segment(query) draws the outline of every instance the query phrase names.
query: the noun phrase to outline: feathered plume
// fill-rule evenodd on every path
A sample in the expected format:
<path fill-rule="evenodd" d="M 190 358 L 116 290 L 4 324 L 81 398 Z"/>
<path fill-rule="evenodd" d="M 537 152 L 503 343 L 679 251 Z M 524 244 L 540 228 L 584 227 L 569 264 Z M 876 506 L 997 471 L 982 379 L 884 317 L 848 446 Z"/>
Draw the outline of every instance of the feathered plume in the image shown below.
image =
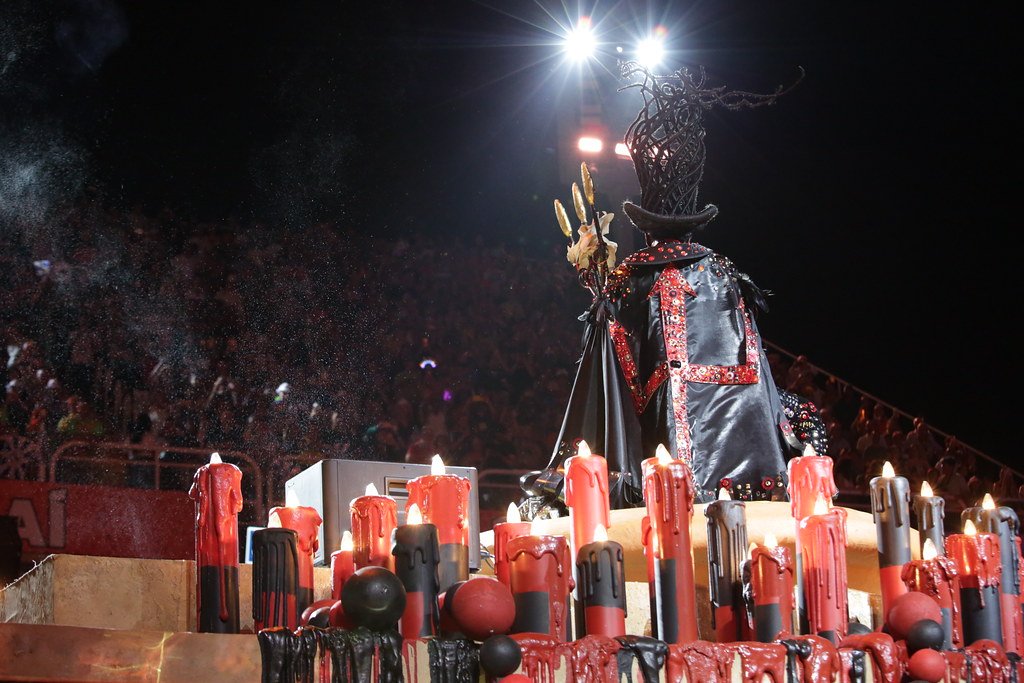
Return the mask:
<path fill-rule="evenodd" d="M 572 188 L 573 199 L 576 213 L 581 223 L 587 224 L 587 219 L 586 206 L 578 184 L 574 182 Z"/>
<path fill-rule="evenodd" d="M 554 209 L 559 226 L 563 234 L 567 237 L 571 238 L 571 228 L 566 210 L 559 199 L 554 199 Z"/>

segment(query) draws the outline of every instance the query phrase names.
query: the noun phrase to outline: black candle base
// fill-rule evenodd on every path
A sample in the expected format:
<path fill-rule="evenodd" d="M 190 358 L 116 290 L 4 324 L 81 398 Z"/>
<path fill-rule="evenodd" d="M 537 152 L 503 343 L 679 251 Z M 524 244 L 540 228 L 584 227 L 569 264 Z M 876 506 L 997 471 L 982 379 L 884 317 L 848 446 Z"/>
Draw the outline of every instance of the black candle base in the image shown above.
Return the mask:
<path fill-rule="evenodd" d="M 961 600 L 961 612 L 963 625 L 964 647 L 982 639 L 987 639 L 1002 643 L 1001 611 L 999 590 L 997 586 L 991 586 L 982 589 L 970 588 L 961 588 L 960 592 Z"/>
<path fill-rule="evenodd" d="M 515 612 L 515 618 L 511 629 L 511 633 L 540 633 L 545 634 L 550 633 L 552 626 L 550 622 L 550 596 L 548 592 L 533 591 L 514 594 Z M 563 635 L 568 640 L 568 633 Z"/>
<path fill-rule="evenodd" d="M 239 634 L 239 596 L 238 567 L 199 566 L 199 592 L 196 597 L 198 618 L 197 630 L 204 633 Z M 226 615 L 222 620 L 222 608 Z"/>
<path fill-rule="evenodd" d="M 679 618 L 677 604 L 678 597 L 675 576 L 675 559 L 659 559 L 658 564 L 656 578 L 657 608 L 652 614 L 652 623 L 657 623 L 661 639 L 668 643 L 677 643 L 679 638 Z"/>
<path fill-rule="evenodd" d="M 774 642 L 779 633 L 783 628 L 783 622 L 780 604 L 769 604 L 761 605 L 754 605 L 755 637 L 757 641 L 764 643 L 769 643 Z"/>
<path fill-rule="evenodd" d="M 439 546 L 440 561 L 438 567 L 439 592 L 444 592 L 455 583 L 469 579 L 469 571 L 468 548 L 461 544 L 443 544 Z"/>

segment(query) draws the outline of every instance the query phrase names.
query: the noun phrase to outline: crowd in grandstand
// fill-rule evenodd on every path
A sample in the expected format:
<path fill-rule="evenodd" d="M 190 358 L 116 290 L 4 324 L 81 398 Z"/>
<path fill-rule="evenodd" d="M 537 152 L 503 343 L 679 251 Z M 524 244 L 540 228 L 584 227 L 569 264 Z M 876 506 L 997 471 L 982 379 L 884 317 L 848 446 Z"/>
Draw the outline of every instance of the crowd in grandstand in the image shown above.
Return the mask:
<path fill-rule="evenodd" d="M 44 452 L 67 440 L 127 441 L 148 447 L 189 446 L 243 450 L 282 476 L 298 470 L 305 456 L 424 462 L 437 452 L 449 463 L 486 469 L 533 470 L 545 465 L 557 433 L 579 351 L 581 324 L 575 320 L 588 301 L 559 250 L 527 256 L 521 249 L 483 242 L 393 239 L 335 225 L 315 224 L 291 233 L 229 223 L 196 229 L 167 215 L 149 217 L 86 205 L 67 216 L 64 231 L 7 233 L 0 254 L 0 331 L 6 351 L 5 398 L 0 408 L 0 433 L 35 440 Z M 1005 498 L 1019 495 L 1009 469 L 985 479 L 974 471 L 974 454 L 951 437 L 940 442 L 920 417 L 912 421 L 811 368 L 806 359 L 769 353 L 778 384 L 814 400 L 828 423 L 839 488 L 857 491 L 888 460 L 916 486 L 925 478 L 956 507 L 990 490 Z"/>

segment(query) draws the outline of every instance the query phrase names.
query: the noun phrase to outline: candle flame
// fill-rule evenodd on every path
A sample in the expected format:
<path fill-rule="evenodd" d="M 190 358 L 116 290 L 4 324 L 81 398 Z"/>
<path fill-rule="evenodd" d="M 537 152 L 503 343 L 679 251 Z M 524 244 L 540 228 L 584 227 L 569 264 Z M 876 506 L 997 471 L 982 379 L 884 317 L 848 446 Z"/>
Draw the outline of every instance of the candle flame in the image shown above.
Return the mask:
<path fill-rule="evenodd" d="M 666 465 L 672 462 L 673 458 L 664 444 L 659 444 L 656 450 L 656 456 L 658 463 L 662 465 Z"/>
<path fill-rule="evenodd" d="M 282 526 L 281 520 L 276 509 L 276 508 L 271 510 L 268 517 L 268 521 L 267 528 L 281 528 Z"/>
<path fill-rule="evenodd" d="M 435 454 L 432 458 L 431 463 L 431 474 L 436 476 L 446 474 L 446 470 L 444 462 L 439 454 Z"/>
<path fill-rule="evenodd" d="M 750 543 L 747 550 L 747 556 L 748 558 L 752 557 L 752 555 L 757 546 L 756 542 L 750 542 Z"/>
<path fill-rule="evenodd" d="M 986 493 L 981 503 L 981 507 L 986 510 L 993 510 L 997 507 L 994 500 L 990 493 Z"/>
<path fill-rule="evenodd" d="M 578 445 L 577 450 L 577 456 L 591 456 L 592 454 L 591 450 L 589 446 L 585 440 L 581 440 Z"/>
<path fill-rule="evenodd" d="M 921 487 L 921 497 L 933 497 L 934 493 L 930 485 L 927 481 L 923 481 Z"/>
<path fill-rule="evenodd" d="M 922 548 L 922 560 L 933 560 L 938 556 L 938 552 L 934 542 L 933 542 L 931 538 L 926 538 Z"/>
<path fill-rule="evenodd" d="M 765 534 L 764 541 L 764 545 L 768 548 L 776 548 L 778 545 L 778 541 L 776 537 L 773 533 L 769 532 Z"/>
<path fill-rule="evenodd" d="M 297 490 L 293 487 L 289 488 L 286 488 L 285 495 L 285 507 L 296 507 L 300 505 L 299 495 Z"/>
<path fill-rule="evenodd" d="M 604 542 L 608 540 L 607 529 L 603 525 L 599 524 L 595 527 L 593 538 L 593 542 Z"/>
<path fill-rule="evenodd" d="M 732 500 L 732 497 L 730 493 L 728 488 L 722 487 L 719 491 L 718 500 Z"/>
<path fill-rule="evenodd" d="M 830 506 L 828 502 L 823 495 L 819 493 L 814 506 L 812 515 L 823 515 L 828 513 Z"/>
<path fill-rule="evenodd" d="M 406 524 L 413 525 L 423 524 L 423 518 L 422 513 L 419 507 L 416 503 L 412 503 L 409 507 L 406 514 Z"/>
<path fill-rule="evenodd" d="M 808 442 L 804 447 L 802 455 L 805 457 L 816 456 L 817 454 L 813 446 Z"/>
<path fill-rule="evenodd" d="M 885 461 L 885 462 L 882 468 L 882 477 L 887 478 L 891 478 L 895 477 L 895 473 L 894 469 L 892 465 L 889 461 Z"/>
<path fill-rule="evenodd" d="M 978 532 L 976 527 L 972 520 L 969 519 L 965 521 L 963 528 L 963 533 L 968 536 L 976 536 Z"/>
<path fill-rule="evenodd" d="M 218 452 L 213 452 L 210 456 L 209 464 L 222 464 L 222 459 Z"/>
<path fill-rule="evenodd" d="M 347 530 L 343 533 L 339 548 L 342 551 L 352 551 L 354 547 L 354 543 L 353 538 L 351 531 Z"/>
<path fill-rule="evenodd" d="M 370 496 L 378 496 L 379 494 L 378 490 L 375 485 L 375 484 L 371 482 L 366 486 L 365 491 L 365 495 Z"/>
<path fill-rule="evenodd" d="M 514 503 L 510 503 L 507 510 L 506 522 L 513 523 L 518 523 L 522 521 L 520 513 L 518 508 Z"/>

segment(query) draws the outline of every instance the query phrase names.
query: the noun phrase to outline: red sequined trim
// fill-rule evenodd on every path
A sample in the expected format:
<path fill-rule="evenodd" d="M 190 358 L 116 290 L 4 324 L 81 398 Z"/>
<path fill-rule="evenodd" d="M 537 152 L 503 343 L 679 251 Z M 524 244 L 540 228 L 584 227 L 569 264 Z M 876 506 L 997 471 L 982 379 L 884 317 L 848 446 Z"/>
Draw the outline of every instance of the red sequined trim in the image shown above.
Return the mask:
<path fill-rule="evenodd" d="M 609 328 L 615 352 L 632 395 L 635 409 L 639 416 L 643 413 L 652 395 L 668 377 L 668 369 L 667 364 L 661 364 L 652 373 L 645 385 L 641 386 L 635 361 L 629 344 L 628 335 L 623 326 L 616 321 L 610 321 Z"/>

